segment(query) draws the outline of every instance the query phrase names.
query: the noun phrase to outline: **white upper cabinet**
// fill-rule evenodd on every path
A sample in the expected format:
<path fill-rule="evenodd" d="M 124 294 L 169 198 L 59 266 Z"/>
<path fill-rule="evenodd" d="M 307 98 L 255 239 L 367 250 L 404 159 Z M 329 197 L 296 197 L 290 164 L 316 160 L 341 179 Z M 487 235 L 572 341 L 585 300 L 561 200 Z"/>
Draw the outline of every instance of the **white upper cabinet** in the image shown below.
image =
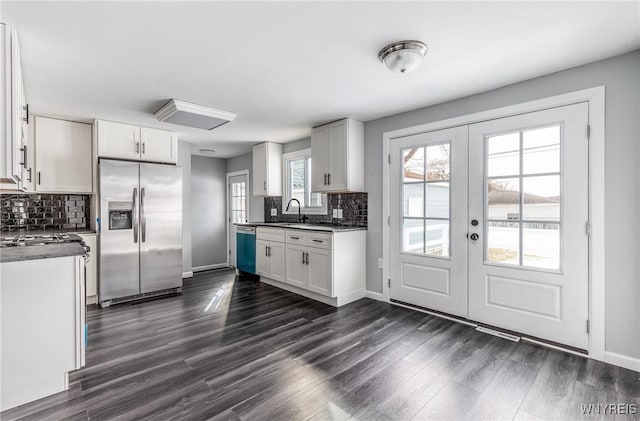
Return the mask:
<path fill-rule="evenodd" d="M 158 162 L 177 163 L 177 135 L 173 132 L 149 128 L 141 127 L 140 132 L 141 147 L 140 148 L 142 161 Z"/>
<path fill-rule="evenodd" d="M 312 190 L 319 192 L 360 192 L 364 190 L 364 127 L 362 122 L 351 119 L 345 119 L 314 128 L 311 137 L 312 161 Z"/>
<path fill-rule="evenodd" d="M 127 124 L 104 121 L 97 121 L 98 145 L 98 157 L 117 158 L 132 160 L 140 160 L 140 127 Z"/>
<path fill-rule="evenodd" d="M 253 196 L 282 196 L 282 145 L 269 142 L 264 142 L 253 147 Z"/>
<path fill-rule="evenodd" d="M 35 162 L 37 173 L 35 184 L 35 190 L 41 192 L 59 192 L 92 193 L 92 178 L 93 170 L 92 147 L 92 125 L 88 124 L 48 118 L 36 116 L 35 121 Z"/>
<path fill-rule="evenodd" d="M 100 157 L 152 162 L 177 163 L 177 135 L 173 132 L 121 123 L 99 120 L 97 124 L 97 130 L 98 156 Z"/>
<path fill-rule="evenodd" d="M 22 182 L 27 172 L 27 158 L 28 150 L 27 145 L 28 111 L 22 74 L 20 46 L 18 40 L 17 31 L 4 24 L 0 24 L 0 53 L 2 57 L 0 68 L 1 95 L 0 100 L 0 127 L 2 151 L 2 158 L 0 164 L 0 178 L 3 183 L 8 183 L 8 188 L 24 188 Z"/>

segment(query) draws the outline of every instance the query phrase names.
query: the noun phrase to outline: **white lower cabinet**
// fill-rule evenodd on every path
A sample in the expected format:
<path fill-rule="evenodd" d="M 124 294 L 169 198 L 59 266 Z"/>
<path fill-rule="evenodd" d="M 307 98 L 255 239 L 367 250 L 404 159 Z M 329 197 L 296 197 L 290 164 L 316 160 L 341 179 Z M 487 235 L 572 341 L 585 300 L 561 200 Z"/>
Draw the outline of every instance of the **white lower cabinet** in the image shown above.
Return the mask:
<path fill-rule="evenodd" d="M 256 262 L 257 272 L 264 282 L 331 305 L 340 306 L 364 297 L 365 285 L 366 231 L 351 231 L 325 232 L 297 229 L 283 229 L 267 227 L 257 227 Z M 274 270 L 274 261 L 280 262 L 284 261 L 284 274 Z M 277 247 L 284 246 L 282 257 Z"/>
<path fill-rule="evenodd" d="M 284 244 L 279 242 L 262 240 L 256 240 L 256 270 L 258 275 L 268 277 L 277 281 L 284 282 L 285 276 L 285 259 Z"/>
<path fill-rule="evenodd" d="M 305 263 L 305 259 L 306 247 L 295 244 L 286 244 L 286 283 L 303 288 L 307 288 L 307 267 Z"/>
<path fill-rule="evenodd" d="M 311 291 L 331 297 L 333 297 L 332 272 L 332 255 L 331 250 L 325 250 L 317 248 L 309 247 L 307 249 L 307 288 Z"/>

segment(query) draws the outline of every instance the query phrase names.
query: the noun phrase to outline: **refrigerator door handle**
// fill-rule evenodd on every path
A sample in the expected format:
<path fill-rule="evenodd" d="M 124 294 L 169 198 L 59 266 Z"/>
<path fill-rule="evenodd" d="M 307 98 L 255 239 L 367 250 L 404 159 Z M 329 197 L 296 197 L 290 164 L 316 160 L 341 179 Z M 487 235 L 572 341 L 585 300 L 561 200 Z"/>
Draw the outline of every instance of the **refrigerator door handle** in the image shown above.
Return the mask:
<path fill-rule="evenodd" d="M 134 188 L 133 191 L 133 237 L 134 243 L 138 243 L 138 195 L 137 188 Z"/>
<path fill-rule="evenodd" d="M 145 242 L 146 240 L 146 214 L 145 216 L 146 201 L 145 188 L 141 188 L 140 200 L 141 212 L 140 211 L 141 219 L 141 242 Z"/>

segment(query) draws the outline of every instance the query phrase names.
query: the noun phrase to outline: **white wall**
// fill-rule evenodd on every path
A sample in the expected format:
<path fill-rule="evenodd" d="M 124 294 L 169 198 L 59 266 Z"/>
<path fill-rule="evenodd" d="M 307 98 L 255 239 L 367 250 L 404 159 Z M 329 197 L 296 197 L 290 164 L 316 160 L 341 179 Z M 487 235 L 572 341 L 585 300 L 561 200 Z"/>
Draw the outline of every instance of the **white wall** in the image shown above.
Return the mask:
<path fill-rule="evenodd" d="M 382 136 L 384 132 L 483 111 L 602 85 L 606 85 L 606 154 L 605 197 L 594 200 L 605 200 L 606 229 L 606 350 L 640 359 L 640 239 L 640 175 L 638 162 L 640 157 L 639 139 L 640 135 L 640 51 L 631 53 L 441 104 L 371 121 L 365 123 L 365 189 L 368 193 L 367 272 L 367 290 L 382 292 L 382 272 L 377 266 L 377 259 L 382 257 L 382 152 Z"/>
<path fill-rule="evenodd" d="M 203 268 L 213 265 L 227 264 L 226 235 L 226 160 L 223 159 L 192 155 L 191 160 L 191 197 L 189 210 L 191 214 L 191 221 L 192 265 L 194 269 Z"/>
<path fill-rule="evenodd" d="M 178 164 L 182 169 L 182 198 L 183 220 L 182 224 L 183 236 L 183 274 L 189 274 L 192 270 L 192 246 L 191 231 L 192 233 L 190 208 L 191 196 L 191 144 L 183 142 L 178 142 Z"/>

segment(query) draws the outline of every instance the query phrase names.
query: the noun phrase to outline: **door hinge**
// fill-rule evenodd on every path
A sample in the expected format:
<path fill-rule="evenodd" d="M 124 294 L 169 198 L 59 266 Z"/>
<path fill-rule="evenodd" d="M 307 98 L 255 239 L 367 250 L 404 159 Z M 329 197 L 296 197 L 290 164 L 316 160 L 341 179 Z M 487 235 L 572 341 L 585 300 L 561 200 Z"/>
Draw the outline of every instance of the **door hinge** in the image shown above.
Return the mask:
<path fill-rule="evenodd" d="M 586 131 L 587 139 L 590 140 L 591 131 L 591 127 L 589 123 L 586 128 Z"/>
<path fill-rule="evenodd" d="M 388 164 L 391 164 L 391 154 L 388 154 Z"/>
<path fill-rule="evenodd" d="M 391 280 L 392 279 L 388 278 L 388 288 L 391 288 Z"/>
<path fill-rule="evenodd" d="M 387 219 L 388 226 L 390 226 L 391 218 L 392 217 L 388 216 L 388 221 Z"/>
<path fill-rule="evenodd" d="M 231 255 L 231 249 L 229 249 L 229 255 Z"/>
<path fill-rule="evenodd" d="M 591 225 L 589 221 L 587 221 L 585 225 L 585 231 L 587 236 L 590 237 L 591 235 Z"/>
<path fill-rule="evenodd" d="M 590 333 L 590 322 L 588 319 L 586 322 L 586 333 Z"/>

